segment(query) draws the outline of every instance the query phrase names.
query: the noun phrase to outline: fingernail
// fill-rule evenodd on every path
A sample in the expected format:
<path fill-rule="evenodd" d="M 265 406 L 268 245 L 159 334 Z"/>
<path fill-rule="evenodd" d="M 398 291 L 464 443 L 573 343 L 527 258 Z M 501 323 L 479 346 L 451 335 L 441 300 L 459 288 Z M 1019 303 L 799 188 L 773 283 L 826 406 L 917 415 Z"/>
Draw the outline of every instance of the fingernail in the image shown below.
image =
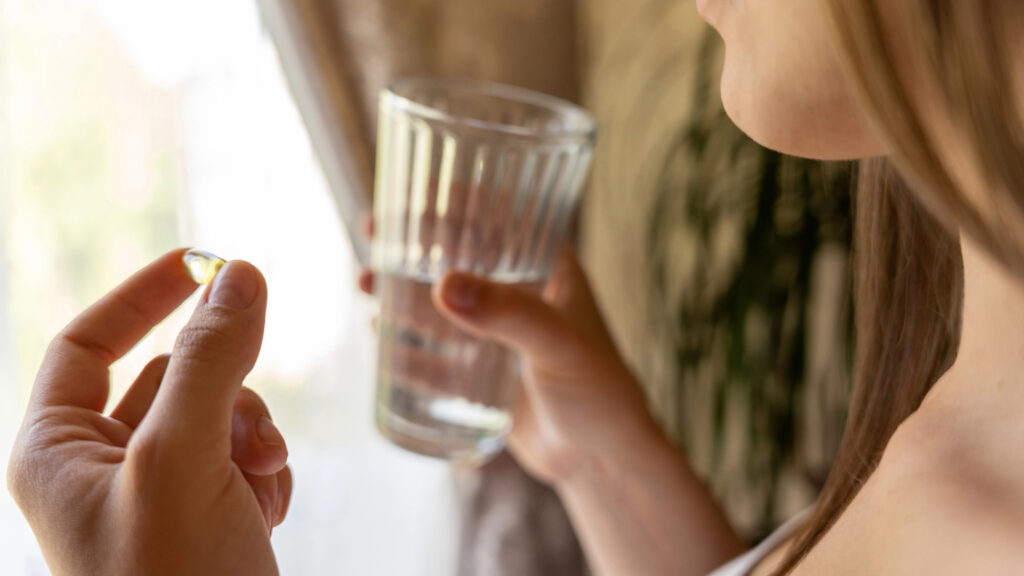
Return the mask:
<path fill-rule="evenodd" d="M 443 299 L 452 308 L 466 312 L 470 312 L 476 310 L 479 303 L 482 287 L 482 283 L 473 277 L 465 274 L 457 274 L 449 277 L 444 284 Z"/>
<path fill-rule="evenodd" d="M 246 309 L 255 301 L 258 290 L 258 284 L 257 273 L 251 265 L 235 262 L 228 262 L 214 280 L 209 298 L 210 303 L 240 310 Z"/>
<path fill-rule="evenodd" d="M 270 418 L 264 415 L 259 418 L 256 424 L 256 431 L 257 435 L 263 444 L 270 446 L 285 446 L 285 441 L 282 435 Z"/>

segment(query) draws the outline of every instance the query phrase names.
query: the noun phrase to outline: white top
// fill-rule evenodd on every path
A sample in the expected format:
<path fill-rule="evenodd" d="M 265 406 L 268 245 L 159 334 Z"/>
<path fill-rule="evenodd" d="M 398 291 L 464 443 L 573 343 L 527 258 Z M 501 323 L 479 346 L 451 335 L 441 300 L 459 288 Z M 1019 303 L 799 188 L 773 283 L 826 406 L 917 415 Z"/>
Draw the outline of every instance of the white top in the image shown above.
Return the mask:
<path fill-rule="evenodd" d="M 746 553 L 734 559 L 713 572 L 708 576 L 748 576 L 753 569 L 767 556 L 792 536 L 803 523 L 810 512 L 808 508 L 788 521 L 765 539 L 758 546 Z"/>

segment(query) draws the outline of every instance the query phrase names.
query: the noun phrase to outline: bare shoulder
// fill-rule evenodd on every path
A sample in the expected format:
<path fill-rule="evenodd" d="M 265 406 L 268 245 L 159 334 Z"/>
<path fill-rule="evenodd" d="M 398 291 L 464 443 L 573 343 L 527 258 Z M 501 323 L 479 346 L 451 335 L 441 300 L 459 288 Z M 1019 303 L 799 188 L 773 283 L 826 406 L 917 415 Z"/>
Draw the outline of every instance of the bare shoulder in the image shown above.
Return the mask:
<path fill-rule="evenodd" d="M 795 572 L 800 575 L 824 574 L 837 575 L 890 574 L 897 575 L 1024 574 L 1024 453 L 1020 443 L 997 437 L 988 442 L 965 441 L 964 435 L 954 433 L 958 428 L 927 418 L 911 418 L 901 427 L 888 446 L 879 467 L 835 526 Z"/>

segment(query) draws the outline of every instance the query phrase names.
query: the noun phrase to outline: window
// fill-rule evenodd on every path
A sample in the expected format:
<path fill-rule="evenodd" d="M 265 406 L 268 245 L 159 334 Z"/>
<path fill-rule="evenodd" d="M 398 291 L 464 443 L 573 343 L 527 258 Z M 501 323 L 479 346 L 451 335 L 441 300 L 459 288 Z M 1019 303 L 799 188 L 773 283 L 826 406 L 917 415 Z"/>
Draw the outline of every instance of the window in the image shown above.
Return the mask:
<path fill-rule="evenodd" d="M 371 327 L 375 303 L 355 290 L 357 266 L 253 0 L 90 0 L 0 0 L 0 446 L 7 452 L 21 418 L 31 383 L 48 340 L 74 315 L 136 269 L 176 245 L 195 245 L 225 257 L 249 259 L 266 274 L 271 295 L 262 357 L 247 383 L 265 397 L 289 442 L 296 486 L 290 517 L 273 538 L 283 574 L 445 574 L 453 572 L 456 525 L 453 487 L 448 466 L 398 451 L 376 436 L 372 422 L 374 338 Z M 0 499 L 0 573 L 45 575 L 46 569 L 28 527 L 4 489 Z M 112 369 L 114 400 L 150 358 L 167 350 L 193 307 L 187 303 Z"/>

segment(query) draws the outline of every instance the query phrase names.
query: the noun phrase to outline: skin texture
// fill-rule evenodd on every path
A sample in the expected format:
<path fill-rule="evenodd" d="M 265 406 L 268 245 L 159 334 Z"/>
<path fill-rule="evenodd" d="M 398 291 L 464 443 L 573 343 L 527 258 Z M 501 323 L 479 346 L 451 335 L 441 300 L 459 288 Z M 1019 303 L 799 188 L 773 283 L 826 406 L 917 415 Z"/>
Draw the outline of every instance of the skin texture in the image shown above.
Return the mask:
<path fill-rule="evenodd" d="M 978 247 L 966 240 L 963 248 L 965 271 L 964 333 L 956 362 L 931 390 L 920 408 L 901 425 L 884 452 L 881 464 L 833 528 L 795 571 L 794 575 L 927 574 L 1019 574 L 1024 567 L 1024 553 L 1019 544 L 1024 538 L 1024 463 L 1013 455 L 1024 440 L 1024 426 L 1020 417 L 1024 410 L 1024 286 Z M 776 554 L 761 564 L 755 575 L 769 574 L 782 555 Z"/>
<path fill-rule="evenodd" d="M 703 17 L 718 31 L 725 41 L 726 53 L 721 86 L 723 104 L 730 117 L 745 133 L 766 147 L 797 156 L 819 159 L 849 159 L 879 156 L 888 151 L 874 134 L 849 89 L 838 64 L 838 57 L 829 37 L 830 28 L 819 0 L 788 0 L 783 7 L 777 2 L 754 0 L 700 0 L 698 7 Z"/>
<path fill-rule="evenodd" d="M 881 464 L 823 540 L 796 569 L 793 574 L 1012 574 L 1024 570 L 1024 553 L 1018 544 L 1024 537 L 1024 467 L 1010 455 L 1024 442 L 1024 377 L 1024 282 L 997 264 L 966 236 L 963 240 L 965 293 L 962 340 L 954 366 L 933 387 L 919 410 L 907 419 L 885 449 Z M 817 158 L 863 158 L 889 152 L 869 123 L 839 71 L 838 58 L 828 38 L 822 5 L 814 0 L 790 0 L 782 10 L 777 1 L 709 0 L 699 2 L 702 15 L 720 32 L 728 48 L 721 90 L 726 108 L 739 126 L 765 145 L 786 153 Z M 920 72 L 928 68 L 905 38 L 913 37 L 903 2 L 877 2 L 898 70 L 906 83 L 911 104 L 920 112 L 926 133 L 966 198 L 982 212 L 996 210 L 978 165 L 956 129 L 935 81 Z M 758 567 L 754 574 L 771 574 L 783 555 L 784 546 Z M 1024 36 L 1021 19 L 998 23 L 1013 28 L 1008 38 Z M 1018 109 L 1024 109 L 1024 99 L 1009 93 L 1018 100 Z"/>
<path fill-rule="evenodd" d="M 75 319 L 50 345 L 36 381 L 26 416 L 11 456 L 8 486 L 32 526 L 53 574 L 275 574 L 276 565 L 270 543 L 271 530 L 286 517 L 292 484 L 285 443 L 259 396 L 240 385 L 257 358 L 262 338 L 267 286 L 258 271 L 246 262 L 230 262 L 202 298 L 170 355 L 157 357 L 145 367 L 119 404 L 106 416 L 103 412 L 109 392 L 108 367 L 197 289 L 182 266 L 182 249 L 169 253 L 135 275 Z"/>

